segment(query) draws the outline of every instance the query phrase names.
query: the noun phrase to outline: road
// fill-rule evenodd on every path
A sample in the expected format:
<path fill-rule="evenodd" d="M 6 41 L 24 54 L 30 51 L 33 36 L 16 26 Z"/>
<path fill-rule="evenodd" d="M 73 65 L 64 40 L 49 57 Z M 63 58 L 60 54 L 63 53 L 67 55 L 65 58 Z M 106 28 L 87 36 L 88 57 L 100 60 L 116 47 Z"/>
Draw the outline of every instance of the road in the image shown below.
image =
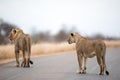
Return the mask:
<path fill-rule="evenodd" d="M 77 58 L 75 52 L 74 53 L 64 54 L 50 56 L 46 56 L 35 58 L 33 59 L 34 63 L 30 68 L 24 68 L 20 67 L 18 68 L 14 66 L 15 64 L 15 62 L 11 62 L 6 64 L 0 64 L 0 80 L 120 80 L 120 48 L 108 48 L 107 50 L 106 59 L 107 67 L 110 74 L 109 76 L 105 75 L 102 76 L 98 75 L 99 71 L 99 67 L 96 60 L 96 57 L 92 58 L 93 59 L 88 59 L 87 68 L 87 74 L 77 74 L 76 72 L 78 68 Z"/>

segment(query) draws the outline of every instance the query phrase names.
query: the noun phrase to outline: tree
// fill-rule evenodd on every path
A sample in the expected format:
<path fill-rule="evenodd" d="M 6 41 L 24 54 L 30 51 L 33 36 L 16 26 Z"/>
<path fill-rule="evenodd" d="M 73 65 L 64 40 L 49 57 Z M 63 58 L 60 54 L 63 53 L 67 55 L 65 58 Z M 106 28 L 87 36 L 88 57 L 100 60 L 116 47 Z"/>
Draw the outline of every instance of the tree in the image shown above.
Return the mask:
<path fill-rule="evenodd" d="M 16 26 L 12 24 L 5 22 L 1 19 L 0 20 L 0 44 L 7 44 L 9 42 L 8 37 L 9 34 L 13 27 L 14 29 Z"/>

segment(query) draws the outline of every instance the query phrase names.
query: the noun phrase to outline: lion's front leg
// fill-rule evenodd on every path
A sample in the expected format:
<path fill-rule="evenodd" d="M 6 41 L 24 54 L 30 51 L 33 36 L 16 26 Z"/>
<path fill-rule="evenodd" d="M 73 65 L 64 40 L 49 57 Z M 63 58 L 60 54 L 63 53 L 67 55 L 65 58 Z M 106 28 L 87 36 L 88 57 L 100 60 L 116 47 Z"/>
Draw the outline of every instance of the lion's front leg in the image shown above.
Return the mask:
<path fill-rule="evenodd" d="M 82 66 L 83 60 L 83 55 L 82 57 L 79 53 L 77 56 L 78 58 L 79 70 L 76 72 L 80 74 L 83 73 L 83 67 L 82 69 L 83 64 Z"/>

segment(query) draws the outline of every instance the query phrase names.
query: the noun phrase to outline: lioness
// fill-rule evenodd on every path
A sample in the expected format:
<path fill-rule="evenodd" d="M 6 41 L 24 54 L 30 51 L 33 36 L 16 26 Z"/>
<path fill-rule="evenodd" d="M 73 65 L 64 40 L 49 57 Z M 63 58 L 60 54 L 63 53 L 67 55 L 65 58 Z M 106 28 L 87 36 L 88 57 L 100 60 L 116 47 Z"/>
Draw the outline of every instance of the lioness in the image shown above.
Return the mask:
<path fill-rule="evenodd" d="M 100 69 L 100 73 L 98 74 L 103 75 L 105 70 L 106 72 L 106 74 L 109 75 L 109 72 L 107 70 L 105 60 L 106 47 L 105 43 L 101 40 L 89 40 L 86 38 L 77 33 L 72 33 L 69 35 L 68 42 L 69 44 L 76 43 L 76 48 L 78 60 L 79 66 L 79 72 L 77 73 L 86 73 L 86 62 L 87 58 L 91 58 L 95 56 L 96 54 L 98 64 L 99 64 Z M 84 66 L 83 64 L 84 62 Z"/>
<path fill-rule="evenodd" d="M 30 64 L 29 63 L 33 64 L 34 63 L 30 60 L 31 50 L 31 45 L 30 36 L 28 34 L 24 34 L 24 33 L 21 29 L 17 28 L 13 28 L 15 29 L 12 29 L 8 37 L 9 37 L 10 40 L 14 42 L 15 46 L 15 51 L 16 63 L 16 67 L 19 67 L 19 55 L 20 49 L 22 51 L 23 55 L 23 61 L 21 65 L 21 66 L 26 67 L 30 67 Z"/>

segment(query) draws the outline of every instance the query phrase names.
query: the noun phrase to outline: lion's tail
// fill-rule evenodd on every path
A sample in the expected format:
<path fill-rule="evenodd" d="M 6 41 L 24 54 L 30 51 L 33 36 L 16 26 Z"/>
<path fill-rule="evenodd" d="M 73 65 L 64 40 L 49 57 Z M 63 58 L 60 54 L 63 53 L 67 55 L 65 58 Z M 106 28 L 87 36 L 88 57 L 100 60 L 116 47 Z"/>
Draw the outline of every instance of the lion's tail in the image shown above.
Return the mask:
<path fill-rule="evenodd" d="M 30 63 L 33 64 L 33 61 L 30 60 Z"/>
<path fill-rule="evenodd" d="M 109 73 L 106 66 L 106 63 L 104 63 L 105 67 L 105 71 L 106 75 L 109 75 Z M 105 57 L 105 56 L 104 55 L 104 57 Z"/>
<path fill-rule="evenodd" d="M 105 71 L 106 75 L 109 75 L 109 73 L 107 69 L 106 64 L 105 65 Z"/>
<path fill-rule="evenodd" d="M 109 75 L 109 73 L 106 69 L 106 74 Z"/>

